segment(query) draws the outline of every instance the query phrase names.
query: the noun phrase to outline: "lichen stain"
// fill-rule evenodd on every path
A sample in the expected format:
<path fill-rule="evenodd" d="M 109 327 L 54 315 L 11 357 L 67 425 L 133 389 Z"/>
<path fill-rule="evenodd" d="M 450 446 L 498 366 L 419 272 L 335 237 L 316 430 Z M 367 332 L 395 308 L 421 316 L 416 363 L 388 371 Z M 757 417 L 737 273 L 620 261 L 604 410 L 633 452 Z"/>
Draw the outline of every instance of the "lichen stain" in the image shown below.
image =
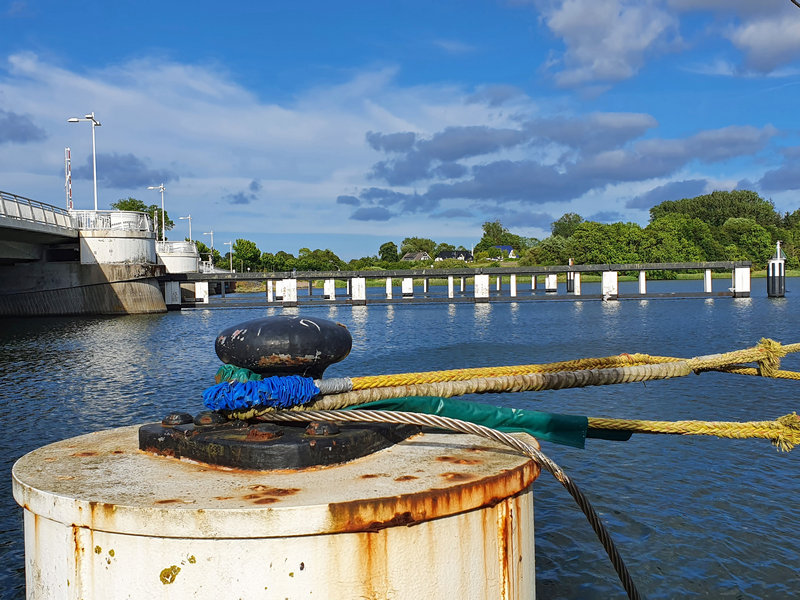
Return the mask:
<path fill-rule="evenodd" d="M 100 554 L 102 551 L 102 549 L 98 544 L 94 549 L 95 554 Z"/>
<path fill-rule="evenodd" d="M 187 560 L 190 564 L 194 564 L 196 563 L 196 559 L 194 555 L 190 555 Z"/>
<path fill-rule="evenodd" d="M 173 565 L 162 570 L 160 574 L 160 580 L 162 584 L 167 585 L 173 583 L 177 577 L 178 574 L 182 569 L 176 565 Z"/>

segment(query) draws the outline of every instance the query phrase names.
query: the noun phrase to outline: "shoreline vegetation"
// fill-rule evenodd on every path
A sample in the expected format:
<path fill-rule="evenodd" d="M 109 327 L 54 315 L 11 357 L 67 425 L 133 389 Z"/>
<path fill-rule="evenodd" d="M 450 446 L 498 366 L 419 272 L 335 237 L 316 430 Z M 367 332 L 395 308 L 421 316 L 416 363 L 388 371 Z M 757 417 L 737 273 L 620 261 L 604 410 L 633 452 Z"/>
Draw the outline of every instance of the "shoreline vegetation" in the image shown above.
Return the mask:
<path fill-rule="evenodd" d="M 266 286 L 264 281 L 241 281 L 236 283 L 236 293 L 247 293 L 266 292 Z M 669 280 L 703 280 L 704 273 L 677 273 L 671 278 L 648 277 L 648 281 Z M 374 279 L 368 278 L 366 282 L 366 287 L 384 287 L 386 278 L 381 276 L 380 271 L 375 271 Z M 513 265 L 499 267 L 496 273 L 491 273 L 492 277 L 501 276 L 503 284 L 508 284 L 510 280 L 509 275 L 503 274 L 500 269 L 512 269 Z M 601 275 L 589 274 L 582 274 L 581 282 L 601 282 Z M 448 282 L 447 278 L 428 277 L 431 286 L 446 286 Z M 517 285 L 530 284 L 531 276 L 527 275 L 517 275 Z M 730 279 L 730 272 L 712 272 L 712 279 Z M 767 278 L 766 270 L 753 270 L 750 278 Z M 639 276 L 633 275 L 619 275 L 619 281 L 637 281 Z M 800 277 L 800 269 L 786 270 L 786 277 Z M 324 279 L 313 280 L 313 289 L 322 289 Z M 346 288 L 346 283 L 342 280 L 337 279 L 335 283 L 336 288 Z M 566 283 L 566 274 L 558 274 L 558 283 Z M 414 278 L 414 286 L 421 286 L 424 278 Z M 467 275 L 467 284 L 473 284 L 473 278 Z M 396 286 L 401 278 L 394 277 L 393 282 Z M 540 275 L 540 285 L 545 284 L 541 275 Z"/>

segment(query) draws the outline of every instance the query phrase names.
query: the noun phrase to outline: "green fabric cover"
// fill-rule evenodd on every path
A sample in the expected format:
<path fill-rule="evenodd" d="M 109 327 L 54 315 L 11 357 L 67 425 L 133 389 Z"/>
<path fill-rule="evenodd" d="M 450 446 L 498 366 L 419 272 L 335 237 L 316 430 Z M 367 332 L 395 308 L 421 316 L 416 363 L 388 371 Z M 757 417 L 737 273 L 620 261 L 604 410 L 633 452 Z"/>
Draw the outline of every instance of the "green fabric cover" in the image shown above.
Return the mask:
<path fill-rule="evenodd" d="M 586 437 L 617 440 L 628 440 L 631 434 L 627 432 L 588 430 L 588 419 L 584 416 L 576 416 L 494 406 L 488 404 L 438 397 L 404 397 L 406 398 L 386 399 L 350 407 L 350 409 L 384 410 L 403 411 L 444 416 L 469 422 L 506 432 L 526 432 L 540 440 L 544 440 L 583 449 Z"/>

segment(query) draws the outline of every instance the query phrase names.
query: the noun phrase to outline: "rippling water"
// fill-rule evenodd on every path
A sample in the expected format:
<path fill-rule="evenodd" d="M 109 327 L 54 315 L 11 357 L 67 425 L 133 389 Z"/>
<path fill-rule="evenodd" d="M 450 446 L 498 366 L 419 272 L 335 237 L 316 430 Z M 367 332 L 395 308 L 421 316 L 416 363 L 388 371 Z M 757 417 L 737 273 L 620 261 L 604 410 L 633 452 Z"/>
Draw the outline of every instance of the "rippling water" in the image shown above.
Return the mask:
<path fill-rule="evenodd" d="M 22 512 L 11 497 L 10 470 L 15 459 L 41 445 L 96 430 L 157 420 L 174 408 L 194 413 L 202 409 L 201 391 L 210 384 L 219 362 L 213 349 L 215 334 L 229 325 L 266 315 L 307 313 L 345 323 L 354 337 L 354 350 L 345 361 L 326 370 L 327 377 L 541 362 L 631 352 L 689 357 L 752 346 L 765 336 L 787 343 L 800 341 L 797 324 L 798 298 L 766 299 L 763 280 L 755 280 L 752 299 L 698 299 L 468 304 L 393 305 L 195 310 L 159 315 L 106 318 L 56 318 L 0 321 L 0 409 L 6 426 L 0 444 L 3 471 L 0 526 L 0 598 L 24 598 Z M 636 435 L 628 442 L 589 440 L 585 451 L 542 442 L 543 450 L 569 473 L 590 499 L 612 533 L 639 589 L 651 599 L 687 596 L 714 598 L 784 598 L 796 596 L 800 587 L 800 516 L 798 509 L 800 450 L 778 454 L 768 441 Z M 798 410 L 798 383 L 711 373 L 676 380 L 548 392 L 478 397 L 483 401 L 563 413 L 648 419 L 767 420 Z M 625 597 L 595 535 L 564 489 L 545 473 L 535 484 L 537 596 L 544 599 Z M 668 289 L 696 289 L 698 282 L 653 283 Z M 784 368 L 800 370 L 800 359 L 785 358 Z M 800 281 L 789 279 L 788 290 L 800 290 Z"/>

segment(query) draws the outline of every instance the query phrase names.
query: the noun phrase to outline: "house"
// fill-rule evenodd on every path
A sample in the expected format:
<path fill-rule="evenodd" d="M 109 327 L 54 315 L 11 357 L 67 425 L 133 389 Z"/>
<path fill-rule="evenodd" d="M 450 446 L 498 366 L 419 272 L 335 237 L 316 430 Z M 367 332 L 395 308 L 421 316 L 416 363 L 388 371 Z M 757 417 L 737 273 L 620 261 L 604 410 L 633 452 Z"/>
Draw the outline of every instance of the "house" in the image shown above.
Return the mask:
<path fill-rule="evenodd" d="M 401 259 L 403 261 L 427 261 L 432 260 L 430 256 L 427 252 L 421 251 L 423 252 L 409 252 L 403 255 Z"/>
<path fill-rule="evenodd" d="M 509 259 L 514 259 L 518 258 L 518 257 L 513 247 L 509 245 L 496 245 L 491 247 L 497 248 L 506 253 Z"/>
<path fill-rule="evenodd" d="M 448 259 L 456 259 L 461 260 L 467 262 L 473 262 L 473 256 L 470 251 L 462 250 L 457 250 L 455 251 L 442 251 L 436 256 L 435 261 L 440 261 Z"/>

